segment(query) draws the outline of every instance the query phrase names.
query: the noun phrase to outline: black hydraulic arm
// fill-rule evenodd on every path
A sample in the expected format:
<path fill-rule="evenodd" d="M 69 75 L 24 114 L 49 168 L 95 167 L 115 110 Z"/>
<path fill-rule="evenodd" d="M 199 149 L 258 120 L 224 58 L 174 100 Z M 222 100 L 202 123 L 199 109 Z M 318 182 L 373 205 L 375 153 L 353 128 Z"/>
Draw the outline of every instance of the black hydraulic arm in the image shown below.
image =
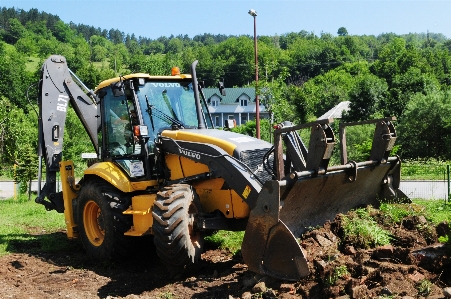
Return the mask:
<path fill-rule="evenodd" d="M 86 89 L 76 76 L 72 77 L 65 58 L 59 55 L 51 55 L 44 63 L 41 70 L 41 80 L 39 86 L 39 94 L 38 103 L 39 107 L 38 134 L 38 153 L 40 162 L 39 173 L 39 184 L 41 179 L 41 168 L 42 158 L 44 158 L 46 167 L 46 182 L 44 186 L 39 192 L 36 202 L 44 205 L 49 210 L 53 209 L 63 213 L 64 209 L 62 199 L 62 195 L 56 193 L 56 174 L 59 170 L 59 163 L 62 158 L 63 139 L 66 116 L 69 103 L 71 104 L 87 132 L 97 153 L 98 150 L 98 138 L 97 132 L 99 115 L 93 91 L 88 90 L 91 96 L 87 96 L 85 92 L 74 82 L 74 79 Z M 76 136 L 71 136 L 71 138 L 76 138 Z M 46 197 L 51 201 L 46 201 Z"/>

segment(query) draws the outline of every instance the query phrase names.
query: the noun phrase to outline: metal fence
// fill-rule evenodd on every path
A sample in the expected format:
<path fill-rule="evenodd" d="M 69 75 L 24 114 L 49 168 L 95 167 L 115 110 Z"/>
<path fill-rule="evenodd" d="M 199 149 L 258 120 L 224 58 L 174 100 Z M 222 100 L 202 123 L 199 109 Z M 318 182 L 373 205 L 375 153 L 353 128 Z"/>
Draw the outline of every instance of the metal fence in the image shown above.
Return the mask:
<path fill-rule="evenodd" d="M 408 164 L 403 164 L 401 169 L 401 183 L 400 188 L 405 194 L 411 198 L 430 199 L 443 199 L 449 201 L 451 200 L 450 193 L 450 165 L 422 165 L 416 164 L 412 165 Z"/>

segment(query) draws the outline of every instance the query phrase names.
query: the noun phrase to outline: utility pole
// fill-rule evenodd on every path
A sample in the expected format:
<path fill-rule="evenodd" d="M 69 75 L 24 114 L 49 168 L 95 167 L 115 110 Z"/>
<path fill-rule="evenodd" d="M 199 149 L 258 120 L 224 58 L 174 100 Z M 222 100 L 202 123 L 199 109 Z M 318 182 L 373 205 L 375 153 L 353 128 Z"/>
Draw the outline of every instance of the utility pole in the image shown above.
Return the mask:
<path fill-rule="evenodd" d="M 257 44 L 256 25 L 256 21 L 257 13 L 254 9 L 250 9 L 248 13 L 254 18 L 254 44 L 255 64 L 255 89 L 256 109 L 256 130 L 257 138 L 260 139 L 260 122 L 259 103 L 259 99 L 257 89 L 258 91 L 258 53 Z"/>

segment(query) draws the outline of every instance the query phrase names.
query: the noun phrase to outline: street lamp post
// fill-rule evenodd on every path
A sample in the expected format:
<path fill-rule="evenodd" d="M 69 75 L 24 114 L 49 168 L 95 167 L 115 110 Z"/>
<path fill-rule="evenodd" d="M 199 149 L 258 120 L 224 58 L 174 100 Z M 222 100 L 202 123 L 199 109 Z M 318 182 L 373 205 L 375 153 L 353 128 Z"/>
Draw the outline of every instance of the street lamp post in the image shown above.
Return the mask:
<path fill-rule="evenodd" d="M 255 87 L 256 107 L 256 130 L 257 138 L 260 139 L 260 123 L 259 104 L 259 99 L 257 91 L 258 85 L 258 53 L 257 44 L 256 25 L 256 21 L 257 13 L 254 9 L 250 9 L 248 13 L 253 17 L 254 21 L 254 44 L 255 64 Z"/>

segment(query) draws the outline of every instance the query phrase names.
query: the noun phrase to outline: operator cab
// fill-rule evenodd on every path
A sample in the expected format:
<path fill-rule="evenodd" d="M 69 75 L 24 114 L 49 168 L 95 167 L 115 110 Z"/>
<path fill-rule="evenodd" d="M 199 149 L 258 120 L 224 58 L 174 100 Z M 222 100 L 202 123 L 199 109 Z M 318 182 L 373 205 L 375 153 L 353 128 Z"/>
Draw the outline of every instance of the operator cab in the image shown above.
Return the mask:
<path fill-rule="evenodd" d="M 116 162 L 132 180 L 155 179 L 155 158 L 146 159 L 147 156 L 155 155 L 155 142 L 160 133 L 164 130 L 197 129 L 199 122 L 196 111 L 196 99 L 191 75 L 184 75 L 173 71 L 173 76 L 151 76 L 147 74 L 133 74 L 104 81 L 97 87 L 96 94 L 100 100 L 101 114 L 99 121 L 99 151 L 103 160 Z M 206 128 L 213 128 L 208 109 L 204 100 L 201 100 L 202 120 Z"/>

